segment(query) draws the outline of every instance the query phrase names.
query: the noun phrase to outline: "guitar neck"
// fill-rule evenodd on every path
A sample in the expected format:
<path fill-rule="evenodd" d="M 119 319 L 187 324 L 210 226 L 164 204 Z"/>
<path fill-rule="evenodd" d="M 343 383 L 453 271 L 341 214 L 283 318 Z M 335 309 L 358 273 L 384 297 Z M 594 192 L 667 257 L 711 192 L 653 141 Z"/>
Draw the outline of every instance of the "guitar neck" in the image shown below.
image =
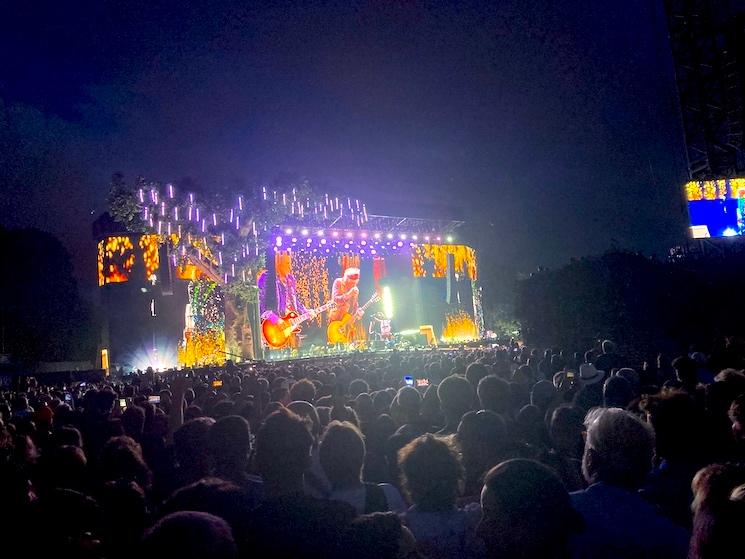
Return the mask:
<path fill-rule="evenodd" d="M 371 299 L 366 302 L 361 308 L 363 312 L 367 310 L 367 308 L 375 302 L 376 302 L 377 298 L 378 297 L 374 295 Z"/>
<path fill-rule="evenodd" d="M 329 302 L 314 310 L 315 313 L 318 314 L 322 313 L 328 310 L 334 306 L 334 301 L 329 301 Z M 305 313 L 294 319 L 293 324 L 297 325 L 307 320 L 311 317 L 311 311 Z"/>

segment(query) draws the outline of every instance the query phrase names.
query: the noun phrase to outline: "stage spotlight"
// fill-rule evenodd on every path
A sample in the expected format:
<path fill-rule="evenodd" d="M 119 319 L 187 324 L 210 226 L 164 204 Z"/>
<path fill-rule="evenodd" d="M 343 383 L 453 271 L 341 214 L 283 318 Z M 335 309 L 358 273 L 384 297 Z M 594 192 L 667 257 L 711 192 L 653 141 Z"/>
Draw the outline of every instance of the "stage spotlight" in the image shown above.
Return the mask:
<path fill-rule="evenodd" d="M 430 237 L 429 236 L 425 236 L 424 239 L 424 240 L 428 242 L 430 241 Z"/>
<path fill-rule="evenodd" d="M 388 239 L 392 239 L 393 238 L 393 234 L 392 233 L 388 233 L 387 236 Z"/>
<path fill-rule="evenodd" d="M 177 368 L 178 362 L 176 348 L 171 344 L 156 342 L 156 347 L 148 348 L 142 347 L 131 354 L 127 360 L 133 369 L 145 370 L 150 366 L 156 371 L 173 368 Z"/>
<path fill-rule="evenodd" d="M 303 236 L 307 236 L 309 233 L 310 232 L 306 229 L 303 229 L 301 232 L 301 233 Z"/>
<path fill-rule="evenodd" d="M 413 235 L 412 238 L 414 241 L 418 240 L 418 236 L 417 235 Z"/>
<path fill-rule="evenodd" d="M 381 238 L 381 234 L 379 233 L 375 233 L 374 236 L 375 239 L 379 239 Z"/>
<path fill-rule="evenodd" d="M 446 239 L 448 243 L 452 243 L 453 241 L 453 237 L 448 235 Z"/>
<path fill-rule="evenodd" d="M 318 230 L 317 233 L 318 236 L 320 237 L 324 236 L 324 231 L 322 230 Z"/>
<path fill-rule="evenodd" d="M 285 234 L 290 235 L 292 234 L 293 230 L 291 228 L 287 228 L 286 230 L 285 228 Z"/>
<path fill-rule="evenodd" d="M 392 319 L 394 315 L 394 309 L 393 298 L 389 286 L 384 286 L 382 296 L 384 313 L 387 319 Z"/>
<path fill-rule="evenodd" d="M 406 240 L 407 236 L 406 234 L 401 234 L 400 237 L 401 240 Z"/>
<path fill-rule="evenodd" d="M 338 231 L 333 231 L 332 236 L 334 237 L 338 237 L 339 234 Z"/>
<path fill-rule="evenodd" d="M 281 236 L 277 236 L 276 239 L 275 243 L 277 247 L 281 247 L 282 245 L 283 240 Z"/>
<path fill-rule="evenodd" d="M 363 232 L 360 234 L 361 238 L 366 239 L 368 235 L 367 234 L 366 232 Z"/>
<path fill-rule="evenodd" d="M 347 238 L 351 238 L 353 237 L 353 233 L 351 232 L 347 232 L 346 235 Z"/>

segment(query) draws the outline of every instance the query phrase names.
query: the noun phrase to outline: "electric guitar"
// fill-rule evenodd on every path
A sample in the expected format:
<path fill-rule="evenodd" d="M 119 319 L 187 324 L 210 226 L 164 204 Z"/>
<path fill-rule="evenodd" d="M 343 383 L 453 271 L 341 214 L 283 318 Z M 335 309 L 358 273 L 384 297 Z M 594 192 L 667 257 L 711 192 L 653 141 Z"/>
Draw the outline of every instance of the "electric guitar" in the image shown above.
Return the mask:
<path fill-rule="evenodd" d="M 327 335 L 328 343 L 332 345 L 339 343 L 348 343 L 352 341 L 350 338 L 353 331 L 352 326 L 356 319 L 356 316 L 346 312 L 341 319 L 330 322 L 327 328 Z M 360 309 L 364 312 L 369 306 L 379 301 L 380 297 L 376 292 Z"/>
<path fill-rule="evenodd" d="M 281 317 L 273 312 L 269 311 L 263 317 L 261 323 L 262 336 L 267 345 L 272 348 L 277 349 L 284 347 L 288 342 L 293 334 L 299 333 L 301 324 L 311 318 L 333 308 L 336 304 L 332 301 L 329 302 L 318 308 L 299 315 L 293 310 Z"/>

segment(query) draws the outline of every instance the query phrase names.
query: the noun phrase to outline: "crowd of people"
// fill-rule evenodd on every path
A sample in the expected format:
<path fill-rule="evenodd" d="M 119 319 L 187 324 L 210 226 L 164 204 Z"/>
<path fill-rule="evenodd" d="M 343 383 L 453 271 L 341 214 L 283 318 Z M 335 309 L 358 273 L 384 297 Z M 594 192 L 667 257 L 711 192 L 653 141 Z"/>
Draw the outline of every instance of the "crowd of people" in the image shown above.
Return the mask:
<path fill-rule="evenodd" d="M 583 354 L 511 345 L 443 351 L 398 352 L 279 363 L 255 363 L 161 373 L 148 371 L 102 382 L 49 386 L 28 378 L 23 386 L 0 391 L 0 520 L 5 556 L 105 558 L 263 558 L 614 558 L 651 557 L 703 559 L 730 556 L 739 546 L 738 528 L 745 519 L 745 353 L 732 343 L 674 358 L 632 363 L 608 340 Z"/>

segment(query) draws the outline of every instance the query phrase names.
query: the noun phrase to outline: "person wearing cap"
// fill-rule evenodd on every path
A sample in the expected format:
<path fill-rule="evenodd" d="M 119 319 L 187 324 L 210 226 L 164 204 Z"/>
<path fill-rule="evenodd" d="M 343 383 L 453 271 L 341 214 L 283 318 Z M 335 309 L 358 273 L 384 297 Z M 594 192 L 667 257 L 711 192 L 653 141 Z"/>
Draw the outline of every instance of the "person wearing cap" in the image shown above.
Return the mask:
<path fill-rule="evenodd" d="M 329 321 L 341 320 L 347 312 L 354 316 L 358 320 L 363 317 L 364 312 L 360 310 L 358 300 L 359 290 L 357 286 L 359 282 L 360 272 L 359 268 L 353 267 L 349 267 L 344 272 L 343 276 L 334 280 L 332 287 L 332 296 L 335 306 L 329 313 Z"/>

